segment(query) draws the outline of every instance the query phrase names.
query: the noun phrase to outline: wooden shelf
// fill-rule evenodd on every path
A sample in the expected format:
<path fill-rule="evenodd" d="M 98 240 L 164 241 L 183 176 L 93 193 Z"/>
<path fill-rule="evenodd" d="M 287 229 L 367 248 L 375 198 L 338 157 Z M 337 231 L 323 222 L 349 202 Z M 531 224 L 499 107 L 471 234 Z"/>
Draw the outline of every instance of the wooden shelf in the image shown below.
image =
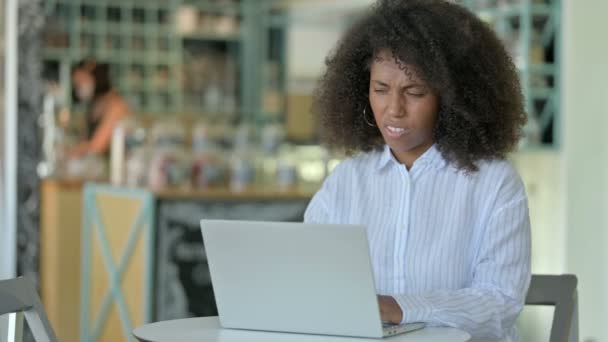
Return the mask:
<path fill-rule="evenodd" d="M 275 188 L 252 187 L 239 191 L 233 191 L 225 187 L 216 187 L 218 188 L 196 189 L 165 189 L 154 191 L 155 195 L 160 199 L 183 199 L 194 200 L 198 199 L 203 200 L 290 200 L 311 199 L 317 189 L 316 187 L 293 187 L 282 190 Z"/>
<path fill-rule="evenodd" d="M 259 186 L 253 186 L 246 188 L 241 191 L 234 191 L 227 187 L 223 186 L 196 189 L 191 187 L 166 188 L 157 190 L 151 189 L 158 199 L 164 199 L 207 200 L 287 200 L 310 199 L 318 189 L 318 186 L 296 186 L 283 189 L 276 187 L 269 186 L 265 187 Z M 44 179 L 43 183 L 48 187 L 58 188 L 66 190 L 78 190 L 82 188 L 87 181 L 80 179 Z M 100 180 L 100 184 L 108 181 Z"/>
<path fill-rule="evenodd" d="M 236 43 L 240 42 L 241 36 L 240 38 L 240 33 L 226 34 L 221 34 L 210 32 L 206 32 L 202 31 L 200 32 L 186 33 L 177 35 L 182 39 L 186 40 L 214 41 L 215 42 L 232 42 Z"/>

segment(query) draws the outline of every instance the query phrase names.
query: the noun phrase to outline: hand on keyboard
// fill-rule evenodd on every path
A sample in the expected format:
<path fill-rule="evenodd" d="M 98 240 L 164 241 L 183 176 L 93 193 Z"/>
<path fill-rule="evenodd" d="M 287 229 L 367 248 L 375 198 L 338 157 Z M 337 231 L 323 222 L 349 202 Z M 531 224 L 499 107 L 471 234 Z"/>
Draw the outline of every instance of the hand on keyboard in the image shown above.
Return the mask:
<path fill-rule="evenodd" d="M 380 309 L 381 319 L 384 322 L 388 322 L 394 324 L 400 324 L 403 318 L 403 314 L 400 307 L 394 298 L 390 296 L 378 295 L 378 300 Z"/>

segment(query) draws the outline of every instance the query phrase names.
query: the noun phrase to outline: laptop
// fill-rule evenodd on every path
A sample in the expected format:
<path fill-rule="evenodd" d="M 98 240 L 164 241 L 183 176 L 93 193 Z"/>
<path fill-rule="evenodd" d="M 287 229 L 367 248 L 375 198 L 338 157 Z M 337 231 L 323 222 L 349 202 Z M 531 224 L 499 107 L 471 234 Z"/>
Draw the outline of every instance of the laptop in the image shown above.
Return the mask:
<path fill-rule="evenodd" d="M 425 323 L 417 323 L 398 325 L 383 324 L 381 320 L 370 259 L 365 227 L 360 225 L 340 225 L 270 222 L 201 220 L 201 228 L 216 302 L 221 326 L 225 328 L 345 336 L 380 338 L 412 331 L 423 328 Z"/>

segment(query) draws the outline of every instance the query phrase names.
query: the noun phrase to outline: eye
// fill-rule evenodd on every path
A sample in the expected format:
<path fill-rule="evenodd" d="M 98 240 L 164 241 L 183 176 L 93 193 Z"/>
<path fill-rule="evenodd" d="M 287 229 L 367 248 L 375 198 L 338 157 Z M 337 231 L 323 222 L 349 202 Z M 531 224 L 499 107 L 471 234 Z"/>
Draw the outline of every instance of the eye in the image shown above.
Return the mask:
<path fill-rule="evenodd" d="M 386 89 L 382 88 L 378 89 L 373 89 L 374 93 L 383 94 L 384 94 L 388 91 Z"/>
<path fill-rule="evenodd" d="M 410 92 L 405 93 L 410 96 L 416 97 L 419 98 L 423 97 L 425 94 L 426 93 Z"/>
<path fill-rule="evenodd" d="M 412 97 L 420 98 L 426 95 L 427 93 L 427 91 L 422 87 L 412 87 L 404 89 L 405 96 Z"/>

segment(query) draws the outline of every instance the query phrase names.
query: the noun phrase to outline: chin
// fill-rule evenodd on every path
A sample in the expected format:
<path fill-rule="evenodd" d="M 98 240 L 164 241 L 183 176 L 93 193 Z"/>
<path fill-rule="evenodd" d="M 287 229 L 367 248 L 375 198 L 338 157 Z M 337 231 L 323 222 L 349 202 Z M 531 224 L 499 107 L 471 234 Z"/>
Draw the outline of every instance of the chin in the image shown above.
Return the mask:
<path fill-rule="evenodd" d="M 402 153 L 410 153 L 419 151 L 423 153 L 425 151 L 432 146 L 432 144 L 426 145 L 428 144 L 422 143 L 417 143 L 419 144 L 414 143 L 402 142 L 401 143 L 397 142 L 390 142 L 392 143 L 387 143 L 393 152 Z"/>
<path fill-rule="evenodd" d="M 399 152 L 406 152 L 411 151 L 411 150 L 416 148 L 416 146 L 415 145 L 402 142 L 401 143 L 397 142 L 387 142 L 385 139 L 385 143 L 394 151 Z"/>

